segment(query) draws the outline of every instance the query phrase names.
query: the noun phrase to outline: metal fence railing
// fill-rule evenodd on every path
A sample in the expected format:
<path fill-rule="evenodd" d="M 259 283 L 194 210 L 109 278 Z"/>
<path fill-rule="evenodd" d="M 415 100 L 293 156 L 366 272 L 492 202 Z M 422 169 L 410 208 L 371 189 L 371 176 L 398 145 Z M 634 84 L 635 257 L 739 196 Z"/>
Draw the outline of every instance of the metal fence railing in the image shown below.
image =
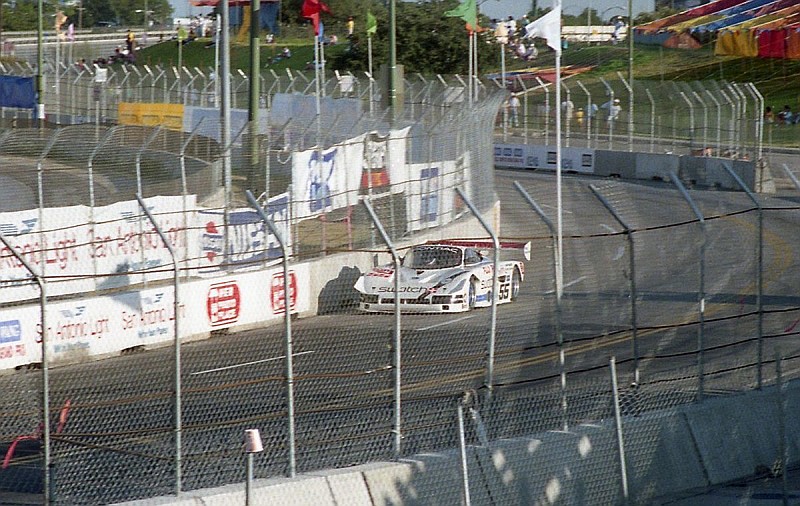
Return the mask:
<path fill-rule="evenodd" d="M 790 381 L 799 356 L 796 344 L 800 304 L 791 279 L 798 255 L 792 238 L 800 211 L 791 201 L 766 200 L 749 193 L 685 190 L 677 179 L 667 188 L 614 182 L 566 180 L 563 220 L 564 291 L 556 290 L 556 202 L 551 179 L 526 179 L 515 189 L 494 186 L 492 127 L 505 95 L 484 87 L 473 105 L 453 98 L 464 87 L 422 80 L 406 88 L 404 110 L 393 117 L 370 99 L 371 110 L 300 112 L 280 122 L 276 111 L 259 127 L 242 122 L 228 147 L 218 141 L 219 125 L 197 117 L 182 131 L 98 122 L 54 128 L 17 128 L 0 134 L 0 155 L 4 157 L 0 226 L 0 364 L 17 364 L 0 377 L 4 395 L 0 417 L 0 439 L 8 459 L 0 473 L 0 489 L 43 494 L 48 503 L 103 504 L 241 482 L 243 431 L 259 427 L 265 450 L 252 460 L 256 477 L 282 476 L 459 447 L 460 443 L 488 447 L 508 438 L 618 417 L 630 462 L 643 462 L 636 440 L 657 435 L 625 432 L 629 417 L 775 384 L 775 356 L 784 365 L 782 381 Z M 410 241 L 451 238 L 445 227 L 491 208 L 500 199 L 502 217 L 478 236 L 533 243 L 519 300 L 457 316 L 358 313 L 354 284 L 365 267 L 356 258 L 392 263 Z M 293 299 L 303 287 L 293 280 L 324 282 L 316 316 L 296 321 L 291 318 Z M 620 473 L 603 474 L 586 490 L 588 503 L 611 503 L 618 497 Z M 247 322 L 248 332 L 227 333 L 227 324 L 243 312 L 271 307 L 273 320 Z M 274 89 L 290 95 L 304 78 L 293 76 Z M 632 490 L 640 504 L 654 501 L 653 489 Z M 467 409 L 471 421 L 459 431 L 457 408 Z M 130 71 L 112 82 L 152 78 Z M 202 327 L 208 340 L 181 340 Z M 259 296 L 245 301 L 245 282 Z"/>
<path fill-rule="evenodd" d="M 517 78 L 513 86 L 520 95 L 520 106 L 514 119 L 509 111 L 499 121 L 505 137 L 522 138 L 533 143 L 555 145 L 555 114 L 558 107 L 562 115 L 562 145 L 622 151 L 687 154 L 756 160 L 762 158 L 765 139 L 772 140 L 770 126 L 763 123 L 763 98 L 753 83 L 731 83 L 723 81 L 700 81 L 690 82 L 637 80 L 631 87 L 623 75 L 616 79 L 596 79 L 584 82 L 578 77 L 562 80 L 561 106 L 555 104 L 554 84 L 541 81 L 530 83 Z M 615 119 L 609 119 L 610 104 L 619 99 L 620 110 Z"/>

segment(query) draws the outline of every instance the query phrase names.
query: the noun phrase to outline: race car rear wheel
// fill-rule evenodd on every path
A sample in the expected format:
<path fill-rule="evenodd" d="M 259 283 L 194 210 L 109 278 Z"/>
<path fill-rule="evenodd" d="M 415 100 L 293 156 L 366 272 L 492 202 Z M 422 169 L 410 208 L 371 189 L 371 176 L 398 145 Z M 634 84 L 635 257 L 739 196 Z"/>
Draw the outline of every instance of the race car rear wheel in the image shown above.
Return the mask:
<path fill-rule="evenodd" d="M 519 294 L 521 283 L 521 276 L 519 270 L 516 268 L 514 268 L 511 281 L 510 292 L 510 300 L 516 300 Z"/>
<path fill-rule="evenodd" d="M 475 308 L 476 303 L 477 299 L 477 278 L 470 278 L 469 285 L 467 297 L 468 306 L 470 310 Z"/>

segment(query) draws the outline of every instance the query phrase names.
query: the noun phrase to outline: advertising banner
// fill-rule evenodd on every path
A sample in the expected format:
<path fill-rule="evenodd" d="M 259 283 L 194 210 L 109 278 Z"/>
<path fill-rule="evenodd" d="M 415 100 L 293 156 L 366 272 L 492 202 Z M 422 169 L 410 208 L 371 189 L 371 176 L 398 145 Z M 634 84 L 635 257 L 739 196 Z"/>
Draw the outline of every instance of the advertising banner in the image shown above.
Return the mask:
<path fill-rule="evenodd" d="M 135 200 L 91 209 L 85 206 L 24 211 L 0 213 L 0 228 L 10 243 L 37 272 L 48 277 L 48 295 L 60 295 L 128 285 L 135 280 L 129 278 L 141 269 L 172 265 L 172 261 L 167 250 Z M 187 250 L 183 209 L 184 199 L 188 208 L 195 207 L 195 196 L 149 197 L 145 202 L 161 228 L 170 239 L 179 258 L 185 258 Z M 3 245 L 0 250 L 0 303 L 31 299 L 39 296 L 38 287 L 31 283 L 31 274 Z M 170 270 L 163 270 L 147 273 L 147 279 L 157 279 L 171 276 Z M 104 273 L 101 278 L 95 273 Z"/>
<path fill-rule="evenodd" d="M 46 336 L 52 363 L 75 362 L 87 357 L 112 354 L 138 346 L 150 347 L 164 345 L 174 341 L 175 313 L 173 285 L 73 301 L 48 303 Z M 274 322 L 283 318 L 287 301 L 284 291 L 282 265 L 270 269 L 212 280 L 191 281 L 180 285 L 179 328 L 182 338 L 205 335 L 214 330 Z M 0 370 L 41 362 L 42 329 L 40 308 L 36 304 L 0 309 Z M 310 307 L 309 270 L 306 264 L 292 266 L 289 272 L 290 286 L 288 299 L 292 313 L 308 311 Z"/>
<path fill-rule="evenodd" d="M 223 263 L 227 266 L 261 268 L 270 262 L 282 258 L 279 242 L 254 210 L 247 208 L 231 210 L 228 214 L 229 225 L 228 250 L 226 256 L 224 231 L 225 215 L 221 210 L 201 210 L 197 212 L 197 245 L 199 249 L 198 261 L 201 274 L 218 273 Z M 290 254 L 292 248 L 289 221 L 289 193 L 284 193 L 270 198 L 265 210 L 268 217 L 280 230 L 285 244 Z"/>

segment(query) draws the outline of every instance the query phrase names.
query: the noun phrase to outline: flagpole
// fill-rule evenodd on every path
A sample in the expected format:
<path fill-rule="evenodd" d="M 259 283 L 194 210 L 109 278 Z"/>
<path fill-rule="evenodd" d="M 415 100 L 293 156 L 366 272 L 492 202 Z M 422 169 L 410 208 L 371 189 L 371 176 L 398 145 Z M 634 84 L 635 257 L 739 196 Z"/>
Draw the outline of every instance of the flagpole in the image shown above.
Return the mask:
<path fill-rule="evenodd" d="M 473 62 L 474 64 L 473 53 L 474 49 L 473 44 L 473 39 L 471 33 L 469 35 L 469 49 L 468 53 L 469 57 L 468 72 L 468 92 L 469 96 L 468 101 L 469 106 L 471 107 L 473 102 Z"/>
<path fill-rule="evenodd" d="M 562 193 L 562 158 L 561 135 L 561 56 L 562 52 L 561 37 L 561 18 L 560 14 L 561 6 L 561 0 L 554 0 L 554 9 L 559 9 L 558 22 L 558 32 L 559 36 L 556 51 L 556 81 L 555 85 L 556 101 L 556 155 L 557 177 L 557 242 L 558 246 L 557 259 L 556 285 L 557 297 L 560 301 L 563 293 L 563 223 L 562 218 L 563 214 Z"/>
<path fill-rule="evenodd" d="M 477 25 L 470 36 L 473 38 L 473 44 L 474 52 L 473 50 L 474 66 L 473 64 L 474 98 L 475 102 L 477 102 L 478 94 L 479 90 L 478 83 L 478 58 L 477 29 Z"/>
<path fill-rule="evenodd" d="M 369 107 L 370 113 L 373 113 L 373 69 L 372 46 L 372 39 L 371 34 L 368 38 L 368 69 L 370 78 L 369 81 L 369 96 L 370 100 L 369 103 Z"/>

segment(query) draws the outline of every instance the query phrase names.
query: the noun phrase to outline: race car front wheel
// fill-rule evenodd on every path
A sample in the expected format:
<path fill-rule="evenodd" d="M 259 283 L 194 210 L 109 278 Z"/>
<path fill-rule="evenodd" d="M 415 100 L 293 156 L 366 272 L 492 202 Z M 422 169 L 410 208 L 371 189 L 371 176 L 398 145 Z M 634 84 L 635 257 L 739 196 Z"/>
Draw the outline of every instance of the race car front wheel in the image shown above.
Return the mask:
<path fill-rule="evenodd" d="M 476 304 L 477 298 L 477 279 L 471 277 L 469 284 L 468 292 L 467 297 L 468 306 L 470 310 L 474 309 Z"/>
<path fill-rule="evenodd" d="M 519 294 L 521 283 L 521 276 L 519 271 L 516 267 L 514 269 L 511 282 L 510 293 L 510 300 L 516 300 Z"/>

